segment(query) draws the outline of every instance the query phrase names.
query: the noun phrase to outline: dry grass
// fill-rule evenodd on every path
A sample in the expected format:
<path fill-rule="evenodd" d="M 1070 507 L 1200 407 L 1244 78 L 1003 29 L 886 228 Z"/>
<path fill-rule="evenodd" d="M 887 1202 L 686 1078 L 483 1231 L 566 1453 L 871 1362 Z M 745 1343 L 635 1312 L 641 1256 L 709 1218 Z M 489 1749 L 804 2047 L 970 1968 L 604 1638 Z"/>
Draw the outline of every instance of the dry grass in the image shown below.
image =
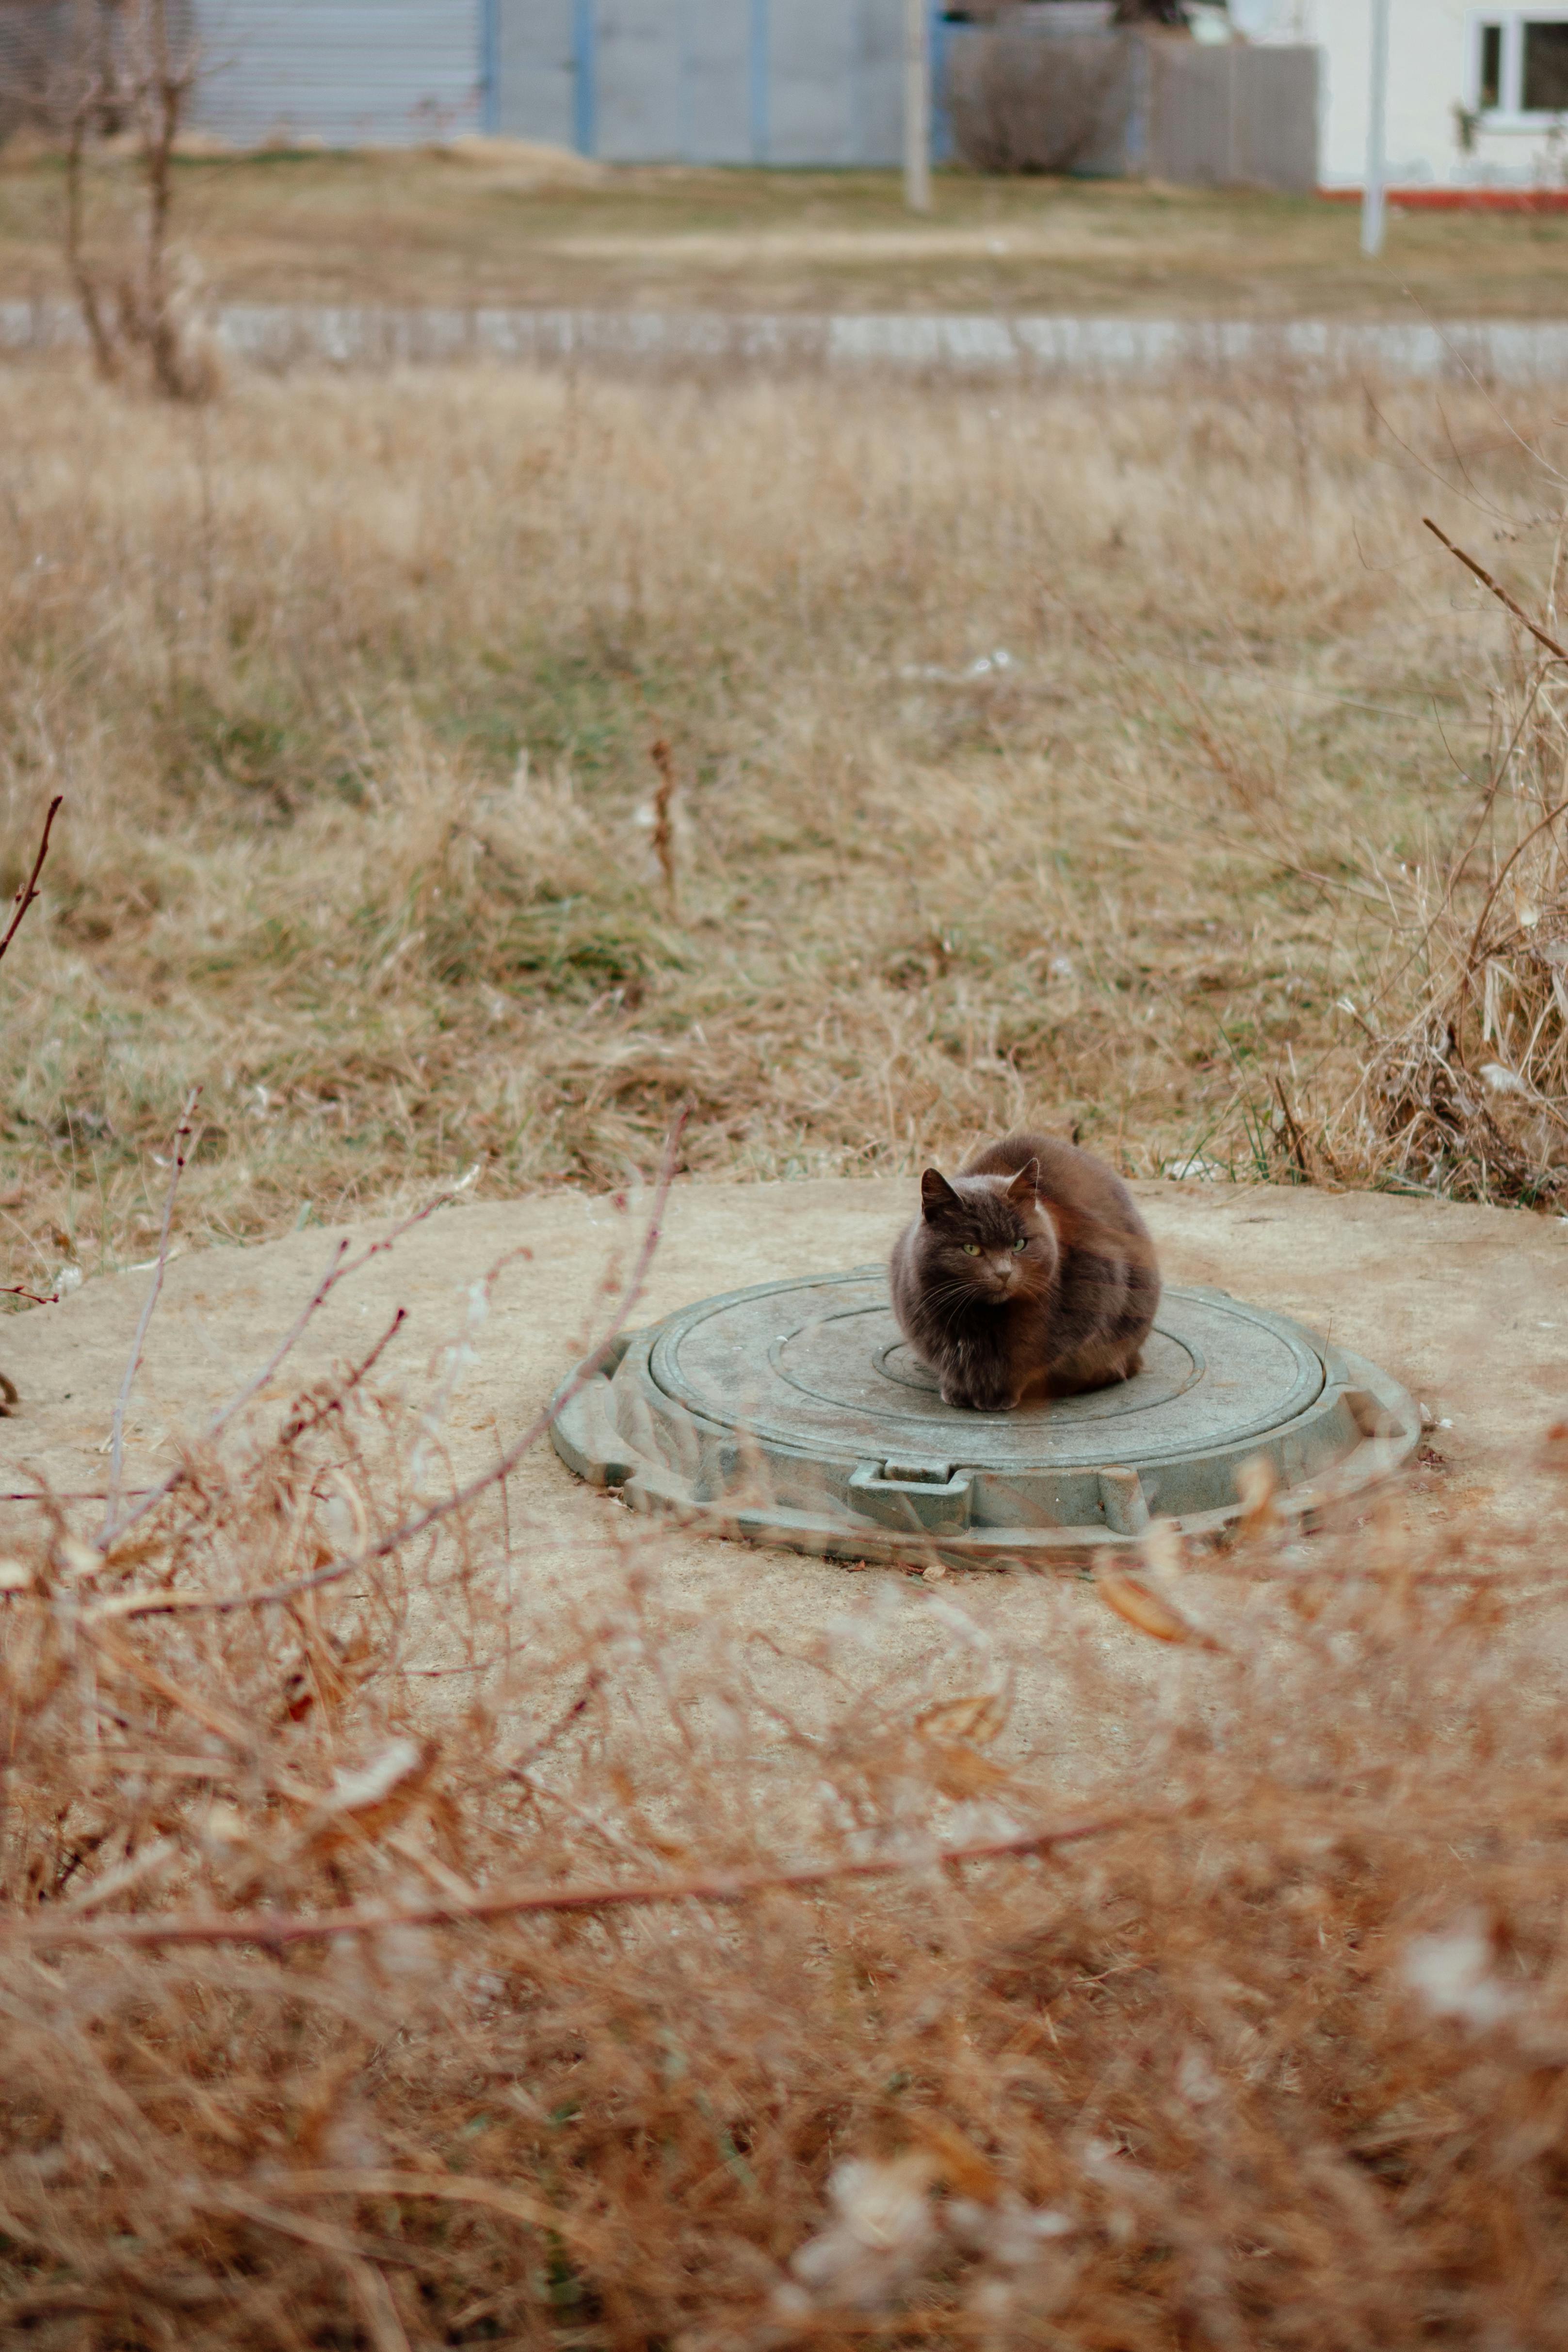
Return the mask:
<path fill-rule="evenodd" d="M 492 1194 L 645 1170 L 675 1104 L 690 1100 L 689 1167 L 760 1176 L 894 1168 L 1026 1113 L 1052 1120 L 1142 1174 L 1194 1153 L 1255 1173 L 1290 1162 L 1269 1122 L 1276 1076 L 1310 1119 L 1350 1091 L 1372 1026 L 1392 1032 L 1417 983 L 1385 997 L 1392 880 L 1431 868 L 1471 823 L 1482 786 L 1495 615 L 1418 527 L 1428 504 L 1461 531 L 1466 507 L 1430 478 L 1460 470 L 1525 532 L 1507 559 L 1527 580 L 1540 467 L 1504 425 L 1552 436 L 1551 420 L 1487 400 L 1193 380 L 1183 392 L 944 389 L 836 382 L 611 382 L 481 373 L 245 383 L 214 412 L 163 415 L 41 366 L 0 379 L 0 885 L 22 880 L 48 794 L 67 793 L 44 893 L 5 966 L 0 1195 L 10 1280 L 38 1288 L 67 1255 L 88 1269 L 148 1255 L 165 1141 L 194 1082 L 206 1125 L 180 1213 L 186 1239 L 241 1238 L 384 1204 L 461 1176 Z M 664 738 L 678 787 L 660 825 L 651 747 Z"/>
<path fill-rule="evenodd" d="M 725 2347 L 890 2342 L 997 2347 L 1542 2346 L 1561 2342 L 1568 2293 L 1563 2084 L 1568 2050 L 1560 1552 L 1457 1523 L 1423 1535 L 1396 1510 L 1302 1547 L 1258 1521 L 1226 1561 L 1201 1569 L 1158 1532 L 1139 1571 L 1224 1645 L 1137 1643 L 1083 1585 L 1058 1585 L 1046 1652 L 1058 1682 L 1051 1742 L 1016 1738 L 1009 1706 L 1042 1656 L 963 1584 L 844 1576 L 842 1606 L 796 1654 L 674 1599 L 657 1532 L 617 1514 L 567 1563 L 481 1503 L 402 1542 L 440 1428 L 377 1397 L 374 1380 L 328 1388 L 189 1458 L 184 1483 L 106 1550 L 47 1525 L 0 1565 L 0 2332 L 47 2352 L 508 2345 Z M 919 1636 L 894 1675 L 882 1636 L 893 1620 Z M 941 1862 L 1008 1842 L 1036 1853 Z M 1096 1726 L 1071 1767 L 1054 1742 Z"/>
<path fill-rule="evenodd" d="M 536 161 L 478 142 L 470 152 L 185 159 L 177 166 L 175 226 L 212 290 L 225 299 L 837 310 L 1003 310 L 1252 317 L 1560 317 L 1565 216 L 1396 213 L 1385 257 L 1369 263 L 1359 253 L 1356 206 L 1318 199 L 1098 182 L 994 181 L 939 172 L 932 217 L 912 220 L 894 173 L 626 168 L 541 188 Z M 59 162 L 16 150 L 0 151 L 0 296 L 62 293 Z"/>
<path fill-rule="evenodd" d="M 1001 1585 L 850 1574 L 814 1641 L 743 1637 L 666 1573 L 665 1538 L 610 1507 L 570 1557 L 492 1488 L 454 1509 L 442 1485 L 442 1394 L 395 1402 L 370 1366 L 231 1423 L 135 1520 L 18 1514 L 0 1565 L 0 2333 L 51 2352 L 506 2345 L 714 2351 L 876 2341 L 1060 2352 L 1558 2344 L 1567 2311 L 1562 1538 L 1397 1503 L 1302 1545 L 1254 1520 L 1223 1559 L 1190 1561 L 1162 1528 L 1111 1590 L 1031 1588 L 1026 1636 Z M 16 1280 L 148 1252 L 186 1087 L 207 1120 L 175 1205 L 183 1246 L 406 1197 L 460 1171 L 496 1192 L 645 1170 L 680 1099 L 696 1171 L 892 1168 L 1028 1109 L 1143 1170 L 1197 1150 L 1263 1173 L 1390 1147 L 1333 1125 L 1376 1030 L 1420 1012 L 1442 962 L 1399 961 L 1408 908 L 1503 794 L 1483 665 L 1500 635 L 1417 523 L 1482 499 L 1521 590 L 1549 567 L 1552 525 L 1531 521 L 1551 417 L 1277 381 L 1118 393 L 453 375 L 246 383 L 196 415 L 133 405 L 45 368 L 1 378 L 3 874 L 24 881 L 50 793 L 67 794 L 37 902 L 4 960 L 5 1214 Z M 1500 860 L 1457 884 L 1531 939 L 1557 882 Z M 1539 782 L 1559 772 L 1553 685 L 1536 681 Z M 1500 996 L 1490 1042 L 1522 1069 L 1519 1010 Z"/>
<path fill-rule="evenodd" d="M 1541 625 L 1470 557 L 1452 550 L 1515 616 L 1512 653 L 1491 694 L 1492 730 L 1478 811 L 1447 856 L 1402 875 L 1385 1001 L 1416 1001 L 1415 1010 L 1372 1054 L 1364 1084 L 1338 1126 L 1363 1161 L 1414 1178 L 1432 1191 L 1485 1201 L 1559 1203 L 1568 1188 L 1568 716 L 1563 700 L 1566 654 L 1555 635 L 1563 538 L 1557 536 Z"/>

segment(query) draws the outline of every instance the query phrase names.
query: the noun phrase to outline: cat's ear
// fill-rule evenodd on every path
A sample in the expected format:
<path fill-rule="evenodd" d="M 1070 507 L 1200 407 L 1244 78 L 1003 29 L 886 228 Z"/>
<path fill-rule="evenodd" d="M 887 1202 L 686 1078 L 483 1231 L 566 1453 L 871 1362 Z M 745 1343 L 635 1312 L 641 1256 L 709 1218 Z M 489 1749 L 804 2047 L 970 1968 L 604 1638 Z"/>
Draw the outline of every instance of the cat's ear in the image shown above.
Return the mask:
<path fill-rule="evenodd" d="M 936 1169 L 928 1169 L 923 1172 L 921 1182 L 922 1211 L 924 1218 L 929 1222 L 936 1222 L 949 1214 L 960 1206 L 957 1194 L 945 1178 Z"/>
<path fill-rule="evenodd" d="M 1040 1174 L 1039 1160 L 1031 1158 L 1014 1178 L 1009 1187 L 1007 1196 L 1010 1202 L 1026 1202 L 1033 1200 L 1038 1194 Z"/>

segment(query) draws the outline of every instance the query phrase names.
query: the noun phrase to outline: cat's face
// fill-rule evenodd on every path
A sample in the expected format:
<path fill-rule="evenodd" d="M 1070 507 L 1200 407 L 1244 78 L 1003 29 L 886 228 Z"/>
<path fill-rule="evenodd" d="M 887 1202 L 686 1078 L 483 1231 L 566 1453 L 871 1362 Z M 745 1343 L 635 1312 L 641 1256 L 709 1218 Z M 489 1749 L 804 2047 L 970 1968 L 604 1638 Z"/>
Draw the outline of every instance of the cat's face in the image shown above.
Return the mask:
<path fill-rule="evenodd" d="M 954 1297 L 967 1297 L 1001 1305 L 1020 1297 L 1041 1296 L 1049 1289 L 1057 1266 L 1059 1248 L 1054 1224 L 1036 1196 L 1033 1166 L 1015 1177 L 970 1177 L 950 1181 L 930 1169 L 922 1177 L 922 1268 L 928 1281 L 940 1281 Z"/>

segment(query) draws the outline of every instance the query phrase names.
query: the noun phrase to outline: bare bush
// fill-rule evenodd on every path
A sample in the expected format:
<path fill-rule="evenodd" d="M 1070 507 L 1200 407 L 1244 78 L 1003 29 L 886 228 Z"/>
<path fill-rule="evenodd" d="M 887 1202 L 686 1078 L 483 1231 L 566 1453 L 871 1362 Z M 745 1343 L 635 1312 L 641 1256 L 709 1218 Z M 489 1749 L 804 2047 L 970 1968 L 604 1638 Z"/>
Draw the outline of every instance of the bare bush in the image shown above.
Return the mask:
<path fill-rule="evenodd" d="M 1448 855 L 1416 871 L 1398 912 L 1395 951 L 1406 969 L 1391 1002 L 1415 1004 L 1400 1024 L 1373 1042 L 1365 1083 L 1342 1131 L 1371 1130 L 1371 1158 L 1379 1168 L 1454 1197 L 1535 1204 L 1568 1194 L 1568 697 L 1565 654 L 1556 639 L 1557 573 L 1548 583 L 1546 627 L 1537 625 L 1481 566 L 1428 525 L 1511 614 L 1511 653 L 1492 698 L 1492 729 L 1480 801 Z"/>
<path fill-rule="evenodd" d="M 1119 147 L 1130 104 L 1133 48 L 1126 39 L 1113 37 L 1058 37 L 1009 27 L 1006 23 L 953 44 L 947 100 L 956 153 L 976 169 L 992 173 L 1065 173 L 1090 166 Z"/>

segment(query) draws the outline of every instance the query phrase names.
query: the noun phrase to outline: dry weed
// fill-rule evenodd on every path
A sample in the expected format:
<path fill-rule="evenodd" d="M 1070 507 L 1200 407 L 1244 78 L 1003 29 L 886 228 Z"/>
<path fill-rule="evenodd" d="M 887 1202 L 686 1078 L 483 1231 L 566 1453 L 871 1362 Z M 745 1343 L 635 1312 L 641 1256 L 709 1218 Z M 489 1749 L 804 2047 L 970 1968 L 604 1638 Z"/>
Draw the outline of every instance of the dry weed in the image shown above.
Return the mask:
<path fill-rule="evenodd" d="M 44 1510 L 0 1566 L 0 2333 L 65 2352 L 149 2347 L 823 2345 L 1350 2347 L 1559 2343 L 1568 2292 L 1563 2084 L 1568 2049 L 1560 1550 L 1455 1522 L 1417 1533 L 1391 1510 L 1306 1546 L 1284 1541 L 1264 1510 L 1218 1574 L 1171 1568 L 1154 1539 L 1138 1580 L 1188 1579 L 1225 1646 L 1138 1643 L 1081 1583 L 1058 1587 L 1052 1645 L 1065 1693 L 1051 1739 L 1019 1739 L 1009 1704 L 1038 1661 L 956 1582 L 845 1575 L 843 1608 L 799 1647 L 740 1635 L 675 1595 L 657 1531 L 614 1512 L 567 1558 L 482 1495 L 435 1522 L 410 1472 L 433 1423 L 381 1397 L 370 1366 L 194 1449 L 177 1486 L 99 1542 Z M 900 1672 L 884 1663 L 894 1622 L 922 1634 Z M 1071 1725 L 1101 1727 L 1069 1763 Z"/>
<path fill-rule="evenodd" d="M 1424 858 L 1467 798 L 1443 748 L 1479 742 L 1463 685 L 1478 623 L 1451 610 L 1437 556 L 1407 562 L 1450 434 L 1500 499 L 1536 480 L 1482 395 L 1390 394 L 1380 424 L 1361 388 L 1193 377 L 1166 389 L 601 381 L 485 372 L 242 383 L 219 409 L 167 415 L 39 365 L 0 379 L 0 884 L 20 880 L 50 793 L 68 793 L 41 905 L 5 965 L 0 1191 L 9 1279 L 44 1292 L 59 1270 L 146 1256 L 160 1219 L 155 1155 L 196 1082 L 206 1128 L 179 1214 L 189 1238 L 241 1237 L 379 1207 L 468 1172 L 483 1192 L 622 1180 L 650 1164 L 674 1105 L 691 1100 L 690 1169 L 768 1177 L 901 1166 L 1022 1115 L 1046 1118 L 1140 1173 L 1194 1160 L 1247 1174 L 1317 1164 L 1270 1089 L 1318 1067 L 1343 1100 L 1359 1074 L 1361 1034 L 1334 1006 L 1379 968 L 1386 908 L 1355 877 Z M 639 826 L 653 740 L 667 740 L 681 780 L 678 907 Z"/>
<path fill-rule="evenodd" d="M 1526 1205 L 1560 1202 L 1568 1189 L 1568 709 L 1563 689 L 1564 654 L 1554 637 L 1562 532 L 1557 532 L 1543 627 L 1474 559 L 1444 541 L 1511 613 L 1511 641 L 1491 695 L 1491 736 L 1478 803 L 1465 814 L 1458 840 L 1406 875 L 1393 911 L 1392 978 L 1378 992 L 1385 1008 L 1416 1001 L 1402 1024 L 1374 1042 L 1364 1084 L 1338 1124 L 1343 1158 L 1447 1195 Z"/>

